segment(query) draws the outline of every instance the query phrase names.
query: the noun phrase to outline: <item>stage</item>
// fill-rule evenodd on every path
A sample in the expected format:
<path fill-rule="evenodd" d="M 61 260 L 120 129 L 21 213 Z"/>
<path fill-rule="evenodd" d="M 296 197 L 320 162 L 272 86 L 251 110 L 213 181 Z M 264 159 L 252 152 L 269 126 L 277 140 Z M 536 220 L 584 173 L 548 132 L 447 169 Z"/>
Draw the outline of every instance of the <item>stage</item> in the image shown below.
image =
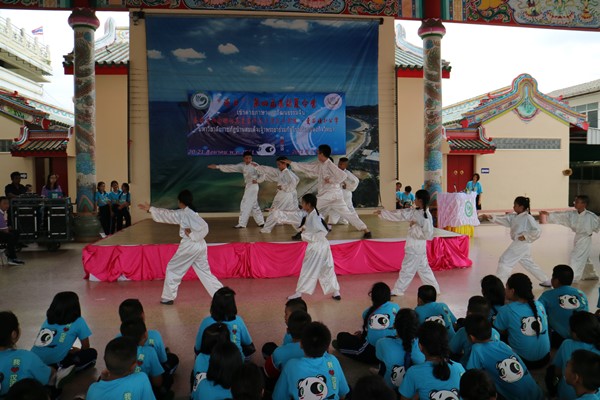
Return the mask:
<path fill-rule="evenodd" d="M 210 231 L 207 237 L 209 262 L 212 272 L 219 278 L 274 278 L 299 275 L 307 243 L 290 239 L 297 232 L 289 225 L 276 226 L 270 234 L 263 234 L 252 220 L 247 229 L 233 229 L 238 217 L 206 218 Z M 168 262 L 177 249 L 179 241 L 178 225 L 159 224 L 150 219 L 146 219 L 102 240 L 86 246 L 83 250 L 82 259 L 86 278 L 94 281 L 151 280 L 164 279 L 164 272 Z M 399 271 L 409 224 L 386 221 L 374 215 L 360 215 L 372 232 L 374 239 L 362 240 L 362 233 L 347 225 L 335 225 L 328 236 L 331 244 L 336 273 L 340 275 Z M 429 263 L 434 271 L 471 267 L 472 263 L 469 257 L 469 237 L 435 228 L 435 237 L 427 245 Z M 183 279 L 198 279 L 191 268 Z"/>

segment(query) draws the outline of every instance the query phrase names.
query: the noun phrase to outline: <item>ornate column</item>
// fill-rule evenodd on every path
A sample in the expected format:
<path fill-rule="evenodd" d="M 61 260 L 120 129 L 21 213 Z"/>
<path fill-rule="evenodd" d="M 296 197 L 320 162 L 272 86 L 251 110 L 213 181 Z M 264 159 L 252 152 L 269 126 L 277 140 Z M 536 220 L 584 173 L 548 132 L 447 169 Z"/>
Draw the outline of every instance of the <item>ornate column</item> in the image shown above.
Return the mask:
<path fill-rule="evenodd" d="M 76 235 L 80 237 L 97 237 L 100 229 L 97 218 L 93 215 L 96 180 L 95 145 L 95 54 L 94 47 L 95 31 L 99 26 L 99 21 L 95 15 L 95 11 L 88 8 L 75 8 L 67 21 L 74 31 L 74 104 L 75 126 L 76 166 L 77 204 Z"/>
<path fill-rule="evenodd" d="M 424 127 L 425 143 L 424 166 L 425 189 L 431 194 L 432 202 L 436 200 L 437 196 L 442 190 L 441 184 L 442 180 L 442 156 L 441 147 L 443 138 L 442 133 L 442 84 L 441 41 L 446 32 L 445 28 L 439 18 L 424 19 L 418 33 L 423 40 L 424 62 L 423 66 L 424 78 Z"/>

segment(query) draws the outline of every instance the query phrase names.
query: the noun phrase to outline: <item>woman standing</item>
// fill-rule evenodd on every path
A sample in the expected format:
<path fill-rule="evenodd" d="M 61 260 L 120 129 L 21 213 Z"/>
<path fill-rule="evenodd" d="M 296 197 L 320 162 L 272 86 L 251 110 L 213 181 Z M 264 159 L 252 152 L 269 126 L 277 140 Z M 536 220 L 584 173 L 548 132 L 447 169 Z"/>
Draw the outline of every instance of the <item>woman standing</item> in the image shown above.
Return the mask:
<path fill-rule="evenodd" d="M 469 192 L 473 192 L 477 193 L 476 200 L 476 208 L 477 210 L 481 210 L 481 203 L 482 187 L 479 181 L 480 181 L 480 175 L 476 173 L 472 176 L 472 180 L 467 183 L 465 191 Z"/>

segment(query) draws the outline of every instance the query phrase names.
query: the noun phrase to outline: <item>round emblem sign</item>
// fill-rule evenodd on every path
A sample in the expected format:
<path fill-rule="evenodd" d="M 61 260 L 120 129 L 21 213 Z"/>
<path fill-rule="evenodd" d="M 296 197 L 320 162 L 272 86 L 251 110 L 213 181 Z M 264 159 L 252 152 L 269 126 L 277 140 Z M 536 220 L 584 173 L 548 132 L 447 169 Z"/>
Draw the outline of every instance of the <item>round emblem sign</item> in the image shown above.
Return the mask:
<path fill-rule="evenodd" d="M 205 93 L 201 92 L 197 92 L 191 97 L 190 101 L 193 107 L 197 109 L 198 110 L 204 110 L 208 108 L 210 104 L 210 97 Z"/>
<path fill-rule="evenodd" d="M 471 217 L 473 214 L 474 209 L 473 205 L 471 201 L 467 201 L 466 203 L 465 201 L 465 206 L 464 208 L 465 214 L 467 217 Z"/>

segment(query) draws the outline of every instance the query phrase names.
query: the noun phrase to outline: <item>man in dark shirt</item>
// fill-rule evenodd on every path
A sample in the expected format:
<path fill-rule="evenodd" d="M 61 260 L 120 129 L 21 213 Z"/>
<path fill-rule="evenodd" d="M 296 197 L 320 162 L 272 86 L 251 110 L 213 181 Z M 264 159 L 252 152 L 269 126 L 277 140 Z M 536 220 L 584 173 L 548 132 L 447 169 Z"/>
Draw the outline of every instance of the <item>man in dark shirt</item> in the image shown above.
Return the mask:
<path fill-rule="evenodd" d="M 21 184 L 21 176 L 20 172 L 16 171 L 11 173 L 10 177 L 12 182 L 5 186 L 5 194 L 9 200 L 13 198 L 17 197 L 27 192 L 27 188 Z"/>

